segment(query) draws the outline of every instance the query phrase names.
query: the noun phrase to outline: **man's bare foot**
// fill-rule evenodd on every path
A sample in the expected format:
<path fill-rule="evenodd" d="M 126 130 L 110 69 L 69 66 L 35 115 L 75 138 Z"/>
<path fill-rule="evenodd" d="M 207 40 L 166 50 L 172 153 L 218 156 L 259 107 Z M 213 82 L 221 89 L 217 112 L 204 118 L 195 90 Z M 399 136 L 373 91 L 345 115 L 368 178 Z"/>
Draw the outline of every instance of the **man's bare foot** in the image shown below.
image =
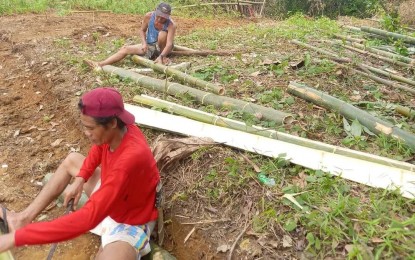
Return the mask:
<path fill-rule="evenodd" d="M 100 66 L 98 62 L 92 61 L 93 60 L 84 59 L 83 62 L 86 65 L 91 69 L 92 69 L 92 70 L 97 72 L 102 71 L 102 67 Z"/>
<path fill-rule="evenodd" d="M 8 231 L 11 232 L 15 231 L 20 228 L 25 226 L 31 222 L 31 221 L 24 218 L 22 213 L 18 213 L 11 211 L 7 210 L 4 206 L 1 205 L 0 216 L 1 221 L 4 221 L 6 218 L 7 223 Z M 4 212 L 6 212 L 6 217 L 4 217 Z"/>

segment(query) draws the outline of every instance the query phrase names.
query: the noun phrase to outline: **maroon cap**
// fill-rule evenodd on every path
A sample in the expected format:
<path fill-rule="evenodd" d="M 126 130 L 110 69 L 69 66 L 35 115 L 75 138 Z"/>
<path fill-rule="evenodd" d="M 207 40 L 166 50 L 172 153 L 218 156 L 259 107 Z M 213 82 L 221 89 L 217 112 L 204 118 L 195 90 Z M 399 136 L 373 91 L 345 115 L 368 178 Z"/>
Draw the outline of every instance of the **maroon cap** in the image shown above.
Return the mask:
<path fill-rule="evenodd" d="M 84 94 L 81 99 L 83 104 L 82 113 L 85 115 L 93 117 L 107 117 L 116 116 L 120 119 L 126 124 L 133 124 L 135 121 L 134 115 L 125 110 L 122 97 L 120 93 L 116 89 L 112 88 L 103 87 L 94 89 Z"/>

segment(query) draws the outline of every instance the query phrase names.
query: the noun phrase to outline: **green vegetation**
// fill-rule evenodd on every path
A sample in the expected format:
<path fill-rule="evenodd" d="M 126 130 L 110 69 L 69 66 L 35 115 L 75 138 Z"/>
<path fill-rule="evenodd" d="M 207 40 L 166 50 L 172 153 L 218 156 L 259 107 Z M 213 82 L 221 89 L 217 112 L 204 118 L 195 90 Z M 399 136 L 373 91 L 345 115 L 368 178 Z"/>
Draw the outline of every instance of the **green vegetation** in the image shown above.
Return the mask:
<path fill-rule="evenodd" d="M 195 166 L 188 168 L 192 177 L 177 185 L 168 200 L 168 205 L 185 205 L 190 201 L 198 201 L 214 207 L 232 210 L 239 212 L 247 210 L 246 217 L 252 220 L 253 231 L 259 234 L 273 233 L 279 236 L 290 235 L 297 244 L 287 246 L 295 251 L 306 251 L 310 259 L 341 258 L 345 256 L 350 259 L 390 259 L 394 258 L 415 259 L 415 230 L 414 201 L 401 197 L 398 190 L 391 191 L 369 188 L 320 171 L 308 170 L 292 164 L 282 156 L 272 159 L 252 154 L 243 154 L 261 168 L 259 173 L 235 151 L 221 148 L 203 148 L 196 152 L 186 164 Z M 287 94 L 285 90 L 288 80 L 302 81 L 351 103 L 354 95 L 357 100 L 369 100 L 360 107 L 386 119 L 408 131 L 414 132 L 412 123 L 395 114 L 390 107 L 386 108 L 375 104 L 390 97 L 382 86 L 357 75 L 340 70 L 334 63 L 324 58 L 316 61 L 321 55 L 305 51 L 287 42 L 292 39 L 303 39 L 309 41 L 325 39 L 340 31 L 336 22 L 326 17 L 314 19 L 298 13 L 290 13 L 290 17 L 283 22 L 265 24 L 251 23 L 233 28 L 213 28 L 196 30 L 189 34 L 177 37 L 178 44 L 198 49 L 230 49 L 243 50 L 242 54 L 231 57 L 210 57 L 194 59 L 194 67 L 200 66 L 192 74 L 204 80 L 226 85 L 227 95 L 293 113 L 297 116 L 295 122 L 278 130 L 319 141 L 403 160 L 414 152 L 398 141 L 382 135 L 374 136 L 357 121 L 348 121 L 338 114 L 311 104 Z M 80 61 L 84 58 L 103 59 L 126 43 L 137 42 L 137 38 L 104 37 L 93 31 L 89 45 L 67 38 L 54 39 L 54 45 L 58 50 L 56 57 L 77 68 L 81 75 L 91 74 Z M 0 13 L 12 13 L 29 11 L 42 12 L 51 7 L 64 10 L 87 9 L 110 9 L 117 12 L 144 13 L 154 7 L 157 2 L 113 1 L 69 1 L 61 2 L 37 1 L 38 5 L 22 1 L 7 1 L 0 8 Z M 192 97 L 187 93 L 173 97 L 149 91 L 128 80 L 121 80 L 116 77 L 99 74 L 99 85 L 113 85 L 120 89 L 127 98 L 140 93 L 146 93 L 185 105 L 199 108 Z M 344 12 L 363 16 L 375 7 L 376 1 L 336 1 L 323 1 L 332 13 L 345 14 L 338 11 L 341 5 L 346 8 Z M 249 125 L 261 125 L 275 129 L 275 124 L 263 121 L 259 118 L 236 111 L 219 110 L 208 105 L 201 108 L 205 111 L 244 121 Z M 286 7 L 293 11 L 307 11 L 313 1 L 286 1 Z M 260 173 L 275 181 L 275 185 L 265 185 L 257 178 Z M 290 62 L 303 59 L 304 67 L 292 68 Z M 374 46 L 382 44 L 381 39 L 367 43 Z M 121 65 L 133 66 L 132 62 L 127 59 Z M 189 58 L 177 57 L 175 63 Z M 149 130 L 145 130 L 147 135 L 153 133 Z M 253 205 L 239 205 L 241 202 Z M 342 50 L 334 50 L 343 54 Z"/>

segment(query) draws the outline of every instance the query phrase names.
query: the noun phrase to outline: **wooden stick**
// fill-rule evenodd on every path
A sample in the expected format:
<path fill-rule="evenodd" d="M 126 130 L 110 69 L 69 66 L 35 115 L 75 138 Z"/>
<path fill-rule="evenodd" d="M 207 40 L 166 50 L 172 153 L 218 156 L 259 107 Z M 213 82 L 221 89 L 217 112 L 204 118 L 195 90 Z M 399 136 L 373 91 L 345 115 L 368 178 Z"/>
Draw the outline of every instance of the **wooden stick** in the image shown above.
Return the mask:
<path fill-rule="evenodd" d="M 240 239 L 244 234 L 248 228 L 249 227 L 249 223 L 248 222 L 245 226 L 245 228 L 243 230 L 238 236 L 234 242 L 230 250 L 229 254 L 227 258 L 227 260 L 232 260 L 232 256 L 234 249 L 236 246 L 236 245 Z"/>
<path fill-rule="evenodd" d="M 194 232 L 196 229 L 196 227 L 193 227 L 193 228 L 185 238 L 184 241 L 184 245 L 190 237 Z"/>
<path fill-rule="evenodd" d="M 180 223 L 183 225 L 188 225 L 203 224 L 209 224 L 213 223 L 222 222 L 230 221 L 230 219 L 221 219 L 217 220 L 209 220 L 194 222 Z"/>

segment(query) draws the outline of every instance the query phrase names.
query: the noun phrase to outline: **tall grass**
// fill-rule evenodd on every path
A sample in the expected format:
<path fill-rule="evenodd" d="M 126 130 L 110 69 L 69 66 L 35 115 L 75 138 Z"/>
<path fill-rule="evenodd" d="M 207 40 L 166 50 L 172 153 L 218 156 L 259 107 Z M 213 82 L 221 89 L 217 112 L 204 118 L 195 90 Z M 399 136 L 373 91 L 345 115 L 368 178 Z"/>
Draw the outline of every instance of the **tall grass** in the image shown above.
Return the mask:
<path fill-rule="evenodd" d="M 64 1 L 54 0 L 0 0 L 0 15 L 32 12 L 33 13 L 40 13 L 48 11 L 77 10 L 109 10 L 115 13 L 128 13 L 143 14 L 154 9 L 160 1 L 156 0 L 68 0 Z"/>

